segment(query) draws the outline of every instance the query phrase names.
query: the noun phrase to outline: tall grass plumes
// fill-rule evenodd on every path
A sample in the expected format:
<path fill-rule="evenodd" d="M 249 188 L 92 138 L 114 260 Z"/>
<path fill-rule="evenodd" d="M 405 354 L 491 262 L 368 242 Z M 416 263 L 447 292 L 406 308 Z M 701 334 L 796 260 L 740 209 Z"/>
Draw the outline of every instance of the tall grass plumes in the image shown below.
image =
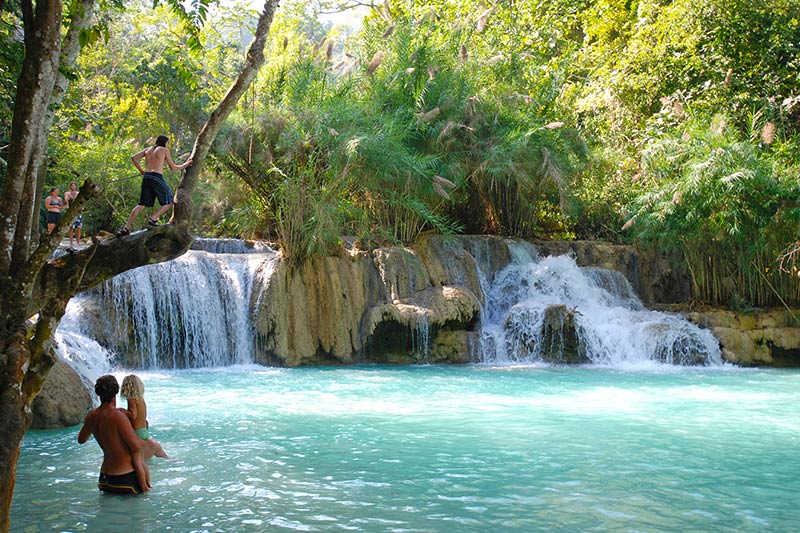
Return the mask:
<path fill-rule="evenodd" d="M 251 116 L 243 114 L 221 144 L 220 158 L 252 187 L 264 207 L 265 222 L 278 236 L 285 255 L 299 262 L 311 255 L 329 252 L 338 245 L 340 235 L 353 235 L 362 246 L 412 242 L 421 232 L 432 231 L 445 234 L 467 231 L 531 237 L 546 232 L 549 226 L 564 227 L 562 207 L 568 205 L 569 179 L 586 158 L 586 147 L 575 131 L 554 119 L 540 116 L 541 104 L 520 89 L 521 77 L 509 72 L 513 58 L 499 58 L 471 44 L 483 37 L 461 24 L 454 26 L 429 14 L 421 15 L 396 7 L 382 8 L 366 19 L 362 33 L 339 55 L 323 41 L 314 45 L 286 46 L 288 39 L 267 66 Z"/>
<path fill-rule="evenodd" d="M 643 179 L 653 184 L 651 191 L 640 196 L 634 204 L 629 225 L 640 242 L 651 242 L 668 249 L 678 249 L 685 259 L 693 281 L 695 298 L 713 304 L 739 303 L 754 306 L 800 303 L 800 279 L 780 273 L 778 258 L 782 250 L 797 239 L 800 216 L 797 200 L 800 187 L 792 170 L 771 154 L 768 146 L 758 142 L 762 127 L 754 127 L 755 133 L 745 136 L 728 127 L 724 116 L 691 121 L 649 144 L 642 155 Z"/>

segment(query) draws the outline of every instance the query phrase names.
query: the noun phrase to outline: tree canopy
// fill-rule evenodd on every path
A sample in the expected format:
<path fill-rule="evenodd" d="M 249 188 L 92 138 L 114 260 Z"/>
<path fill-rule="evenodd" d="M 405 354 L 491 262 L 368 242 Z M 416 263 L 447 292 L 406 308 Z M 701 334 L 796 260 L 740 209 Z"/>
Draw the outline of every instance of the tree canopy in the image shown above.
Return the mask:
<path fill-rule="evenodd" d="M 777 303 L 778 296 L 796 300 L 796 283 L 768 265 L 794 242 L 796 162 L 800 100 L 798 93 L 800 21 L 792 0 L 747 1 L 561 0 L 550 2 L 435 1 L 365 2 L 287 0 L 278 16 L 267 46 L 267 63 L 222 131 L 191 200 L 198 207 L 193 229 L 211 235 L 276 239 L 288 260 L 300 262 L 310 255 L 336 252 L 343 236 L 352 236 L 360 246 L 411 241 L 421 232 L 483 232 L 532 238 L 600 238 L 677 250 L 696 273 L 707 262 L 703 248 L 691 248 L 709 238 L 705 217 L 713 218 L 717 262 L 731 264 L 747 241 L 748 258 L 731 272 L 697 277 L 698 297 L 717 303 L 733 299 L 756 305 Z M 84 46 L 51 133 L 47 183 L 64 187 L 77 176 L 91 177 L 100 185 L 103 199 L 88 206 L 87 229 L 94 232 L 119 226 L 136 198 L 136 179 L 127 157 L 162 131 L 174 136 L 173 151 L 184 156 L 197 129 L 241 62 L 256 16 L 247 4 L 214 6 L 188 12 L 179 2 L 106 4 L 83 39 Z M 710 148 L 723 150 L 731 160 L 719 179 L 742 170 L 763 176 L 763 181 L 742 183 L 736 194 L 752 200 L 768 190 L 772 201 L 734 215 L 712 215 L 712 203 L 728 204 L 731 189 L 693 179 Z M 0 137 L 7 139 L 14 82 L 22 56 L 21 44 L 11 37 L 0 48 Z M 357 6 L 365 16 L 360 27 L 336 26 L 323 13 L 347 12 Z M 0 30 L 12 37 L 19 21 L 7 7 Z M 702 287 L 716 276 L 730 291 Z"/>

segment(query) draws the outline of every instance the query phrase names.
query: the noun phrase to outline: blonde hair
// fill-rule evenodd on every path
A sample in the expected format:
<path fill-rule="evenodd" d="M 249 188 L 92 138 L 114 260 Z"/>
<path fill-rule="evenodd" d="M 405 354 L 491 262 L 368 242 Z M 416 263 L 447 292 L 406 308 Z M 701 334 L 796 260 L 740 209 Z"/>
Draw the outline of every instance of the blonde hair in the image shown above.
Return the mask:
<path fill-rule="evenodd" d="M 144 385 L 141 379 L 137 376 L 133 374 L 130 374 L 123 379 L 121 390 L 121 397 L 128 399 L 142 399 L 144 394 Z"/>

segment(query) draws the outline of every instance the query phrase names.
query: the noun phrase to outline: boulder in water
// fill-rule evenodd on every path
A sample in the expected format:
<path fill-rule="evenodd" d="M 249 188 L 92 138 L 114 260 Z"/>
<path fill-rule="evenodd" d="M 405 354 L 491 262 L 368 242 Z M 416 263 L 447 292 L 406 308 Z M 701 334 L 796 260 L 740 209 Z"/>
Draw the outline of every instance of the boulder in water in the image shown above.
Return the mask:
<path fill-rule="evenodd" d="M 540 356 L 545 361 L 563 364 L 585 364 L 591 361 L 580 348 L 580 343 L 575 324 L 575 310 L 568 308 L 565 304 L 549 305 L 545 310 L 541 341 Z"/>
<path fill-rule="evenodd" d="M 33 416 L 32 429 L 46 429 L 71 426 L 81 423 L 88 412 L 92 407 L 92 399 L 89 391 L 84 384 L 79 375 L 68 363 L 59 358 L 47 376 L 43 386 L 32 405 L 32 412 Z"/>

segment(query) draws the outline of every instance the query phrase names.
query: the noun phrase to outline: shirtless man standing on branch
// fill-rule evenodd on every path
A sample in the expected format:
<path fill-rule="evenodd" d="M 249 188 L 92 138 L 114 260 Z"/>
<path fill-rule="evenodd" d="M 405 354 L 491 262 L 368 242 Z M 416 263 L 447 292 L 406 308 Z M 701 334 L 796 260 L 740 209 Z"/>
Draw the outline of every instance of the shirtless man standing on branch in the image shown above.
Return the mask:
<path fill-rule="evenodd" d="M 139 494 L 150 490 L 147 480 L 146 466 L 142 460 L 138 465 L 134 460 L 134 456 L 142 453 L 144 442 L 136 434 L 126 414 L 116 407 L 116 396 L 119 390 L 119 385 L 114 375 L 104 375 L 97 379 L 94 389 L 101 401 L 101 406 L 90 411 L 78 435 L 78 442 L 82 445 L 93 435 L 104 452 L 104 457 L 98 481 L 98 488 L 106 493 L 127 494 Z"/>
<path fill-rule="evenodd" d="M 189 158 L 183 165 L 177 165 L 173 162 L 168 148 L 169 138 L 165 135 L 159 135 L 154 146 L 145 149 L 135 154 L 131 158 L 132 162 L 143 176 L 139 202 L 130 215 L 124 227 L 118 232 L 119 236 L 130 234 L 135 218 L 147 207 L 153 207 L 157 197 L 161 207 L 151 216 L 147 217 L 146 225 L 153 227 L 160 225 L 157 219 L 173 206 L 173 193 L 163 177 L 163 168 L 165 161 L 171 170 L 179 171 L 191 166 L 193 158 Z M 145 168 L 143 169 L 139 162 L 145 158 Z"/>

